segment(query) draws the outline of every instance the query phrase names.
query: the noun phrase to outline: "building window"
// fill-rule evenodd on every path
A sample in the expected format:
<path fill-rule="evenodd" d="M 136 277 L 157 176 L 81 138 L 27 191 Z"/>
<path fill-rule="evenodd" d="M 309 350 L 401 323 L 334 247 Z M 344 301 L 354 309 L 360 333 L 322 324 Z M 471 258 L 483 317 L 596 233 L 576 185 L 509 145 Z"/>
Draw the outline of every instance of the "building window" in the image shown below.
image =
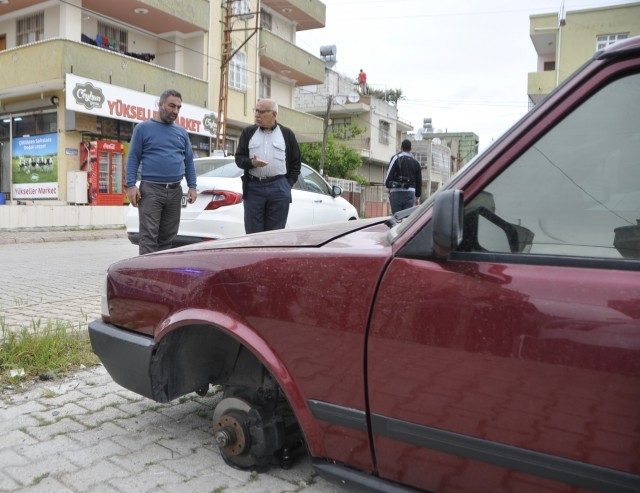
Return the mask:
<path fill-rule="evenodd" d="M 263 99 L 266 98 L 271 98 L 271 77 L 262 73 L 260 76 L 259 94 L 259 98 Z"/>
<path fill-rule="evenodd" d="M 353 137 L 351 125 L 352 123 L 350 116 L 345 118 L 332 118 L 331 120 L 330 127 L 333 134 L 337 136 L 341 139 L 348 140 Z"/>
<path fill-rule="evenodd" d="M 344 126 L 351 125 L 351 120 L 350 116 L 345 118 L 332 118 L 332 126 L 338 127 L 340 126 Z"/>
<path fill-rule="evenodd" d="M 251 8 L 249 0 L 232 0 L 231 10 L 231 14 L 238 17 L 242 20 L 247 20 L 253 16 L 251 12 Z"/>
<path fill-rule="evenodd" d="M 272 30 L 272 18 L 271 14 L 266 12 L 263 9 L 261 12 L 260 24 L 261 28 L 270 31 Z"/>
<path fill-rule="evenodd" d="M 603 49 L 607 46 L 612 44 L 618 41 L 628 38 L 628 33 L 620 33 L 616 34 L 601 35 L 597 36 L 597 40 L 596 51 Z"/>
<path fill-rule="evenodd" d="M 247 54 L 239 50 L 229 62 L 229 87 L 241 91 L 246 91 L 248 84 Z"/>
<path fill-rule="evenodd" d="M 546 71 L 554 71 L 555 69 L 555 61 L 548 61 L 543 63 L 543 70 Z"/>
<path fill-rule="evenodd" d="M 35 14 L 20 18 L 16 21 L 16 45 L 18 46 L 38 41 L 44 38 L 44 11 Z"/>
<path fill-rule="evenodd" d="M 109 48 L 119 52 L 124 52 L 128 51 L 128 32 L 98 20 L 97 35 L 102 38 L 102 43 L 98 42 L 98 46 L 105 48 Z M 104 42 L 106 38 L 106 46 Z"/>
<path fill-rule="evenodd" d="M 390 130 L 390 123 L 382 120 L 380 120 L 379 123 L 379 142 L 385 144 L 389 144 Z"/>
<path fill-rule="evenodd" d="M 40 113 L 13 118 L 14 125 L 13 132 L 13 136 L 21 136 L 47 134 L 57 132 L 57 112 L 50 112 L 48 113 Z"/>

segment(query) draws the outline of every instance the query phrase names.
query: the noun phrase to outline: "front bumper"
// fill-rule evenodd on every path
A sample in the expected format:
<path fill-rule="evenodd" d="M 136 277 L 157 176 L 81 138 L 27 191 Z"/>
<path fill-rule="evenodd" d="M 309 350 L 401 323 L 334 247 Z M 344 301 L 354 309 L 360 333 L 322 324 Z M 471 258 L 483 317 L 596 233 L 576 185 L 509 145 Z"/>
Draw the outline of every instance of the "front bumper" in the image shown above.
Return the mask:
<path fill-rule="evenodd" d="M 100 320 L 94 320 L 87 325 L 93 352 L 99 357 L 102 363 L 114 381 L 123 387 L 145 397 L 158 401 L 164 401 L 161 396 L 155 395 L 153 388 L 151 365 L 157 346 L 153 338 L 125 330 Z"/>

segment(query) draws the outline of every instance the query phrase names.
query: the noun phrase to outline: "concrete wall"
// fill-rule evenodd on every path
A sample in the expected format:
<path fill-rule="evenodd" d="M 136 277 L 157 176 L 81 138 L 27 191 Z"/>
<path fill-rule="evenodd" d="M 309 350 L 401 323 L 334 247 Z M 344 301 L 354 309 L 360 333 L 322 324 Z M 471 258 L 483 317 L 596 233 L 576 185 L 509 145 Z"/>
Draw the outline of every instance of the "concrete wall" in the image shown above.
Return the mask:
<path fill-rule="evenodd" d="M 119 227 L 124 227 L 127 210 L 128 206 L 100 206 L 78 205 L 18 205 L 6 203 L 0 206 L 0 230 L 13 230 L 43 228 L 86 229 L 93 229 Z"/>

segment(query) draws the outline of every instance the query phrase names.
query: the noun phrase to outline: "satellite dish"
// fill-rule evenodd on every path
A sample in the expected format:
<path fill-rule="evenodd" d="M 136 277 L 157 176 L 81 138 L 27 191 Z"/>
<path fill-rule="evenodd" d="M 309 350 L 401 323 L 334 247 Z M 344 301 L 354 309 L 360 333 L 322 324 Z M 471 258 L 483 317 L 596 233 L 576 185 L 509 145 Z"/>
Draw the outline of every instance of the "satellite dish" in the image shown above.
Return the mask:
<path fill-rule="evenodd" d="M 360 97 L 360 96 L 358 93 L 352 92 L 347 97 L 350 103 L 356 103 L 359 101 Z"/>
<path fill-rule="evenodd" d="M 344 105 L 345 104 L 347 99 L 346 96 L 342 95 L 337 95 L 334 97 L 334 101 L 338 104 L 340 105 Z"/>

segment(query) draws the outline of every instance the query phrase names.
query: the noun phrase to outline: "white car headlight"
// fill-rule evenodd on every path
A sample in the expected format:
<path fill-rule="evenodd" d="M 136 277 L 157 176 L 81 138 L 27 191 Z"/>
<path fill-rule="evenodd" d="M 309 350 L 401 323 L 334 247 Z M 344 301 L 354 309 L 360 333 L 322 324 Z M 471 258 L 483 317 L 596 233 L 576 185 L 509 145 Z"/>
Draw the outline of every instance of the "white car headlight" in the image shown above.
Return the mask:
<path fill-rule="evenodd" d="M 104 317 L 108 317 L 110 316 L 108 300 L 107 291 L 107 280 L 108 276 L 106 275 L 105 275 L 102 292 L 101 295 L 101 316 Z"/>

